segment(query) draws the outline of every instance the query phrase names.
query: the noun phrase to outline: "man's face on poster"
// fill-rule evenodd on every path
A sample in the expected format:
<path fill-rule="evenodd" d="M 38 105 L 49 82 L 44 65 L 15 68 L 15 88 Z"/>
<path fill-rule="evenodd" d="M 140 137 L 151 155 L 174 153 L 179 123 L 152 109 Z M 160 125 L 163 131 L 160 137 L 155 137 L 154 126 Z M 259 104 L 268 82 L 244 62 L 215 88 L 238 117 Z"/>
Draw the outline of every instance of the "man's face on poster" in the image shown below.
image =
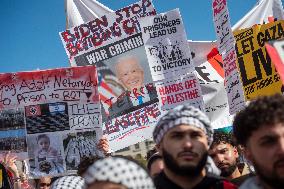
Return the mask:
<path fill-rule="evenodd" d="M 143 87 L 144 83 L 144 72 L 139 63 L 137 59 L 133 57 L 132 57 L 119 61 L 116 65 L 116 72 L 117 76 L 122 83 L 127 89 L 127 90 L 131 91 L 135 88 L 139 88 Z"/>

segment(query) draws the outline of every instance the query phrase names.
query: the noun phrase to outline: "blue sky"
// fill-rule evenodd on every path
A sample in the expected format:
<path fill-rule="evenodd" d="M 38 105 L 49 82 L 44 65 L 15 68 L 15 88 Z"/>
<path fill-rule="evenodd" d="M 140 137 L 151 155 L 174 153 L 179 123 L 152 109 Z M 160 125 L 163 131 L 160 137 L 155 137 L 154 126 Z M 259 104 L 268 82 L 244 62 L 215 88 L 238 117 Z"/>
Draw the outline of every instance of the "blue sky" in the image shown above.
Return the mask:
<path fill-rule="evenodd" d="M 0 73 L 7 72 L 30 71 L 38 68 L 42 70 L 63 67 L 68 67 L 69 63 L 58 33 L 66 29 L 65 26 L 64 0 L 0 0 Z M 211 0 L 154 0 L 153 3 L 158 13 L 167 11 L 176 8 L 180 9 L 186 29 L 188 39 L 195 40 L 216 40 L 212 19 Z M 257 0 L 227 0 L 228 2 L 231 20 L 231 23 L 234 24 L 241 18 L 256 4 Z M 103 4 L 114 10 L 136 2 L 139 0 L 98 0 Z"/>

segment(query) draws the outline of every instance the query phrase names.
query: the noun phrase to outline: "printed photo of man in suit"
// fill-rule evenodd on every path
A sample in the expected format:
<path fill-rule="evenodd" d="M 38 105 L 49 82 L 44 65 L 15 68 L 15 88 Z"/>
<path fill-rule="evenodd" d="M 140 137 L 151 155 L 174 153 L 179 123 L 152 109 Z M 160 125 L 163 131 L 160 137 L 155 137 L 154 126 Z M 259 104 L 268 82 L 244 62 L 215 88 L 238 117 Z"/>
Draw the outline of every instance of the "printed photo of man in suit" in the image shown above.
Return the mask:
<path fill-rule="evenodd" d="M 158 102 L 158 98 L 156 90 L 152 83 L 144 85 L 144 71 L 140 64 L 138 59 L 134 56 L 125 56 L 118 59 L 114 67 L 115 73 L 120 82 L 123 84 L 126 89 L 126 91 L 119 96 L 116 101 L 109 109 L 110 116 L 111 118 L 120 116 L 138 109 L 144 106 Z"/>

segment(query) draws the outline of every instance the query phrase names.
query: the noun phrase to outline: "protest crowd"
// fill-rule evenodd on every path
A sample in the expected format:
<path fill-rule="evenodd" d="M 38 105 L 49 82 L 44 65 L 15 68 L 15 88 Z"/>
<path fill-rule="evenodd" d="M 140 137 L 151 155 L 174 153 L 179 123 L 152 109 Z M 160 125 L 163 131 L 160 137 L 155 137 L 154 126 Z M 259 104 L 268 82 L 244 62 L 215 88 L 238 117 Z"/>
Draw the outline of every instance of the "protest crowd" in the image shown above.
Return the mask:
<path fill-rule="evenodd" d="M 108 13 L 85 23 L 75 23 L 59 34 L 71 64 L 71 68 L 61 68 L 48 70 L 0 74 L 0 189 L 238 189 L 284 189 L 284 35 L 284 11 L 280 0 L 260 0 L 252 12 L 247 14 L 237 28 L 231 28 L 227 0 L 212 0 L 213 20 L 217 38 L 213 48 L 202 58 L 203 54 L 188 42 L 179 10 L 175 9 L 158 15 L 151 0 L 141 0 L 115 12 L 104 8 Z M 134 158 L 130 155 L 119 155 L 120 151 L 145 140 L 153 140 L 154 148 L 147 148 L 146 157 Z M 85 0 L 90 1 L 89 10 L 99 2 L 93 0 Z M 205 68 L 213 73 L 201 72 Z M 66 0 L 71 3 L 77 0 Z"/>
<path fill-rule="evenodd" d="M 283 173 L 284 151 L 283 136 L 284 126 L 284 96 L 280 95 L 261 97 L 253 101 L 244 109 L 237 114 L 233 123 L 233 131 L 229 132 L 218 130 L 214 131 L 207 116 L 199 110 L 189 105 L 182 105 L 171 110 L 160 118 L 153 132 L 153 138 L 156 144 L 156 149 L 149 151 L 147 169 L 137 161 L 128 157 L 109 155 L 109 146 L 107 138 L 102 138 L 97 145 L 105 154 L 104 158 L 92 157 L 86 157 L 80 162 L 77 175 L 53 178 L 49 177 L 43 177 L 39 179 L 31 180 L 25 175 L 19 171 L 15 163 L 17 156 L 7 153 L 1 163 L 5 168 L 3 174 L 3 182 L 7 185 L 12 184 L 14 188 L 47 188 L 56 189 L 107 188 L 147 188 L 152 189 L 207 188 L 221 189 L 248 188 L 281 188 L 284 184 Z"/>

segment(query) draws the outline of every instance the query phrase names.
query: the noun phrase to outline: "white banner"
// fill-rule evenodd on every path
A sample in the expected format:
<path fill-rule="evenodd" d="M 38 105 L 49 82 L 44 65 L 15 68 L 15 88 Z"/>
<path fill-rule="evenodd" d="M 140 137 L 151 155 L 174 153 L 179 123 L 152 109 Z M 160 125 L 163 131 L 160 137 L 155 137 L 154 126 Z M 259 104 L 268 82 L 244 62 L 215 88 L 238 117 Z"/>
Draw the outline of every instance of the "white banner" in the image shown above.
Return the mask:
<path fill-rule="evenodd" d="M 212 2 L 213 14 L 215 29 L 217 37 L 217 43 L 218 49 L 222 56 L 224 62 L 225 80 L 225 87 L 227 92 L 228 98 L 229 108 L 230 114 L 234 114 L 240 110 L 245 107 L 245 102 L 244 93 L 242 87 L 238 70 L 236 64 L 235 40 L 231 28 L 230 19 L 226 0 L 221 1 L 217 0 L 213 0 Z"/>

